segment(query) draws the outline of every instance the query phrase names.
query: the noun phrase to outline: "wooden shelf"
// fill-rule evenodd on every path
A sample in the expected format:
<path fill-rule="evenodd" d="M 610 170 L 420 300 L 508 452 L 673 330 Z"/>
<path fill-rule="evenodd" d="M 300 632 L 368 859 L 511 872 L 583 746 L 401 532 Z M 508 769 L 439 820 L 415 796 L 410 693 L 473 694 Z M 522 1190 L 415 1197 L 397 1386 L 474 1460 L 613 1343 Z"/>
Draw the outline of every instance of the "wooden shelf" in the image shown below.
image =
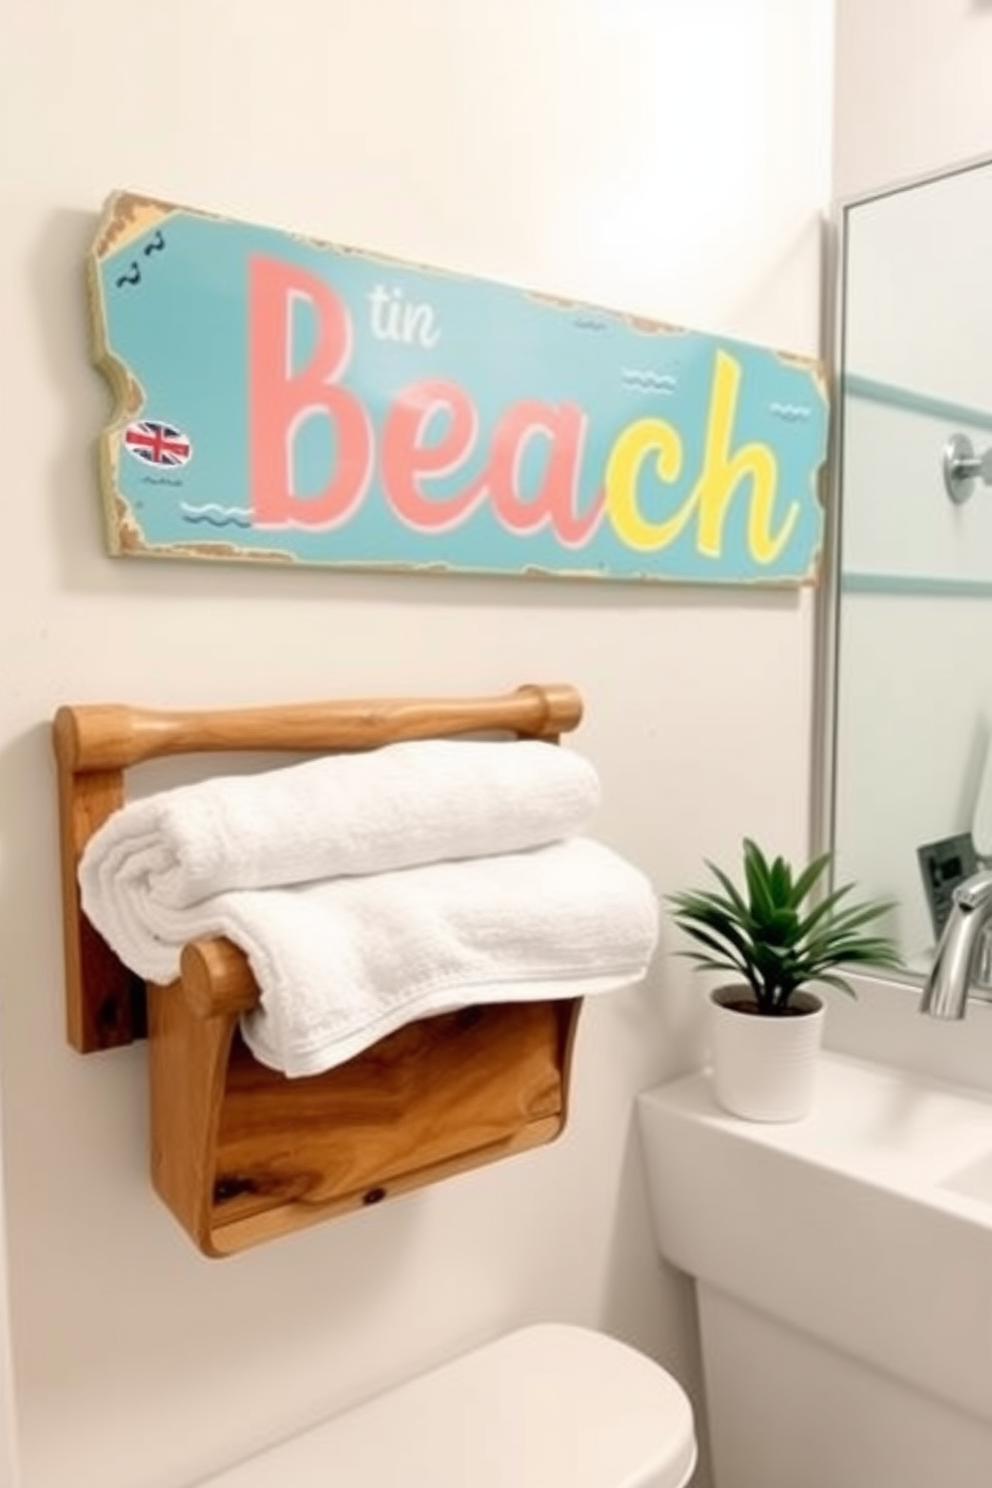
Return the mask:
<path fill-rule="evenodd" d="M 151 1170 L 154 1187 L 204 1254 L 221 1256 L 554 1139 L 565 1126 L 571 1057 L 581 1004 L 578 998 L 474 1007 L 408 1024 L 346 1063 L 322 1075 L 291 1080 L 255 1061 L 238 1033 L 240 1017 L 257 1003 L 259 992 L 242 952 L 225 940 L 193 942 L 183 950 L 180 978 L 168 987 L 148 986 L 124 967 L 81 912 L 77 880 L 78 861 L 92 833 L 125 801 L 125 769 L 162 755 L 240 750 L 329 752 L 372 748 L 398 740 L 478 733 L 556 741 L 581 720 L 582 702 L 573 687 L 528 685 L 498 698 L 345 701 L 245 710 L 162 712 L 116 705 L 61 707 L 53 724 L 59 790 L 66 975 L 67 1036 L 80 1053 L 109 1049 L 148 1035 L 151 1109 Z"/>

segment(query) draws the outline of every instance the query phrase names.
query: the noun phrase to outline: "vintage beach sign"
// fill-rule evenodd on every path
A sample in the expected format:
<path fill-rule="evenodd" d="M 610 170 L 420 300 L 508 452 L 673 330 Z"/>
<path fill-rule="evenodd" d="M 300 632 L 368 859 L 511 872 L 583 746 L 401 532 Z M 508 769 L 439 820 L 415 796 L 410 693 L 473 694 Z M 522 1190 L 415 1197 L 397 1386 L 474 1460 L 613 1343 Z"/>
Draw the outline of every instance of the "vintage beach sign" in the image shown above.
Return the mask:
<path fill-rule="evenodd" d="M 821 370 L 809 360 L 384 257 L 121 192 L 108 202 L 88 264 L 96 359 L 113 386 L 117 406 L 101 440 L 101 479 L 110 552 L 116 554 L 439 571 L 670 581 L 801 583 L 815 578 L 824 522 L 817 487 L 826 444 L 827 403 Z"/>

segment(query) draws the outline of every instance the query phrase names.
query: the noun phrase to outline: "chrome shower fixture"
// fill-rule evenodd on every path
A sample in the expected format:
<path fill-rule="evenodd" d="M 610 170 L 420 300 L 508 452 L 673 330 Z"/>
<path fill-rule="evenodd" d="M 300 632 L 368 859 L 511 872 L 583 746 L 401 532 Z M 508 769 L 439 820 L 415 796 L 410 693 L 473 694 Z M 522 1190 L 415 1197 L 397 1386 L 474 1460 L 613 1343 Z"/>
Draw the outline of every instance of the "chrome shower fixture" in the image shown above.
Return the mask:
<path fill-rule="evenodd" d="M 943 452 L 943 473 L 945 489 L 952 502 L 961 504 L 968 500 L 972 493 L 977 479 L 986 485 L 992 485 L 992 445 L 981 455 L 976 455 L 970 439 L 964 434 L 954 434 L 949 439 Z"/>

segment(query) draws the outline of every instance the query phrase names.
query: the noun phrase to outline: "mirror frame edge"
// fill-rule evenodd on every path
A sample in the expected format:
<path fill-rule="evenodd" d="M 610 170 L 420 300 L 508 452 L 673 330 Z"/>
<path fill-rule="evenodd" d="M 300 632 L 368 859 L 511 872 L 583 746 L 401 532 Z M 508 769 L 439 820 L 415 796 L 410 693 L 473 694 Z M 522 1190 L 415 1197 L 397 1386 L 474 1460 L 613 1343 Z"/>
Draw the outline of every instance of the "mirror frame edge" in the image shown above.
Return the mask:
<path fill-rule="evenodd" d="M 848 213 L 856 206 L 944 174 L 947 170 L 837 199 L 824 217 L 820 307 L 824 373 L 831 409 L 826 453 L 820 486 L 824 507 L 824 536 L 820 576 L 814 606 L 813 685 L 810 814 L 809 831 L 814 854 L 834 851 L 835 833 L 837 733 L 837 698 L 840 610 L 840 559 L 842 542 L 841 457 L 843 446 L 843 380 L 845 333 L 844 312 L 847 269 Z M 918 973 L 858 967 L 858 979 L 870 983 L 903 986 L 908 992 L 919 991 L 925 979 Z M 837 886 L 833 859 L 829 871 L 829 888 Z"/>

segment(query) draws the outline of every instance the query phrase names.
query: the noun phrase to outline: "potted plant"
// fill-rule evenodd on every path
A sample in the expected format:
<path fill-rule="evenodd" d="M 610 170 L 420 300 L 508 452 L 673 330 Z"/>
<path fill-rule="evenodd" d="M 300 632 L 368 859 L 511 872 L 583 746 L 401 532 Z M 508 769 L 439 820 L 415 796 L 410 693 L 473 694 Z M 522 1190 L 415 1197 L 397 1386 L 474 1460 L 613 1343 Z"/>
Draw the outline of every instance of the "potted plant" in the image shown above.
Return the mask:
<path fill-rule="evenodd" d="M 667 895 L 676 922 L 700 948 L 682 952 L 703 969 L 732 972 L 736 982 L 710 991 L 714 1091 L 720 1104 L 735 1114 L 758 1120 L 793 1120 L 806 1114 L 812 1102 L 816 1059 L 822 1034 L 824 1003 L 811 984 L 824 983 L 853 996 L 854 990 L 836 968 L 859 965 L 896 968 L 901 964 L 893 941 L 870 927 L 893 906 L 881 901 L 842 904 L 854 887 L 849 883 L 821 896 L 818 892 L 832 857 L 828 852 L 815 858 L 797 874 L 781 855 L 771 862 L 752 839 L 743 839 L 744 884 L 739 888 L 723 870 L 707 862 L 720 887 Z"/>

